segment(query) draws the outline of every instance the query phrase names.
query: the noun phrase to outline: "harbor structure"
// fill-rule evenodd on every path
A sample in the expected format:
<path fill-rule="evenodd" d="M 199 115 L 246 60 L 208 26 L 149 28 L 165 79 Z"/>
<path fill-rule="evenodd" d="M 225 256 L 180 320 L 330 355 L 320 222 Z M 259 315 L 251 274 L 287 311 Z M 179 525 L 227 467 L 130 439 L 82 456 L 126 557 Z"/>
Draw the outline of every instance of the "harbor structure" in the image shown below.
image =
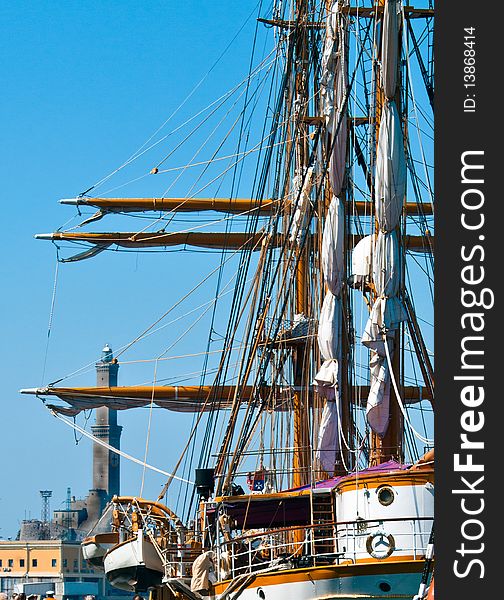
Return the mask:
<path fill-rule="evenodd" d="M 87 513 L 87 519 L 82 524 L 82 528 L 90 529 L 95 525 L 102 515 L 106 505 L 114 495 L 120 495 L 120 455 L 95 441 L 93 445 L 93 460 L 92 487 L 85 501 Z M 95 423 L 92 427 L 92 434 L 96 438 L 119 450 L 122 428 L 117 422 L 117 411 L 106 407 L 98 407 L 96 411 Z M 104 345 L 101 358 L 96 364 L 96 385 L 101 388 L 117 387 L 119 365 L 113 354 L 112 348 L 108 344 Z"/>
<path fill-rule="evenodd" d="M 22 521 L 18 538 L 25 541 L 33 540 L 56 539 L 75 540 L 82 539 L 91 530 L 95 529 L 103 514 L 108 502 L 116 495 L 120 494 L 120 455 L 98 442 L 93 442 L 92 486 L 86 497 L 79 499 L 72 495 L 68 487 L 65 508 L 54 510 L 51 518 L 49 501 L 52 496 L 52 490 L 40 490 L 42 500 L 41 519 L 26 519 Z M 117 411 L 107 407 L 96 408 L 95 424 L 91 428 L 93 436 L 109 446 L 119 449 L 122 430 L 117 421 Z M 102 350 L 100 361 L 96 361 L 96 386 L 102 388 L 117 387 L 119 365 L 110 346 L 106 343 Z M 105 521 L 102 526 L 108 526 Z"/>
<path fill-rule="evenodd" d="M 42 598 L 51 590 L 57 600 L 80 600 L 87 595 L 113 600 L 128 594 L 112 588 L 108 583 L 102 570 L 96 569 L 83 558 L 80 542 L 91 529 L 96 528 L 110 499 L 120 492 L 120 463 L 118 454 L 95 442 L 93 446 L 92 487 L 85 498 L 79 499 L 71 495 L 71 489 L 67 487 L 67 495 L 64 507 L 54 510 L 51 514 L 49 501 L 53 496 L 53 490 L 41 490 L 41 519 L 26 519 L 22 521 L 17 540 L 0 540 L 0 591 L 6 593 L 9 597 L 16 593 L 33 594 Z M 96 409 L 95 423 L 92 427 L 93 435 L 112 447 L 119 448 L 122 429 L 117 423 L 117 411 L 104 407 Z M 100 387 L 117 387 L 119 365 L 107 343 L 96 366 L 96 384 Z M 108 527 L 104 518 L 103 527 Z"/>

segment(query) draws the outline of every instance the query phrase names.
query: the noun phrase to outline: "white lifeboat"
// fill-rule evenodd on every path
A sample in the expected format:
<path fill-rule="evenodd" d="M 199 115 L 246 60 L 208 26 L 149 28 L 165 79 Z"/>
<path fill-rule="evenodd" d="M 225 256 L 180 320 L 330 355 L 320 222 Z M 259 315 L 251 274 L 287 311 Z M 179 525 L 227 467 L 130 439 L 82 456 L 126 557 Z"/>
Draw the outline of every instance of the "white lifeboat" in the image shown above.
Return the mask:
<path fill-rule="evenodd" d="M 136 536 L 116 545 L 105 553 L 104 562 L 104 568 L 107 579 L 114 587 L 133 592 L 146 592 L 148 588 L 157 586 L 161 584 L 164 572 L 162 560 L 156 548 L 149 538 L 145 536 L 142 529 L 138 529 Z"/>

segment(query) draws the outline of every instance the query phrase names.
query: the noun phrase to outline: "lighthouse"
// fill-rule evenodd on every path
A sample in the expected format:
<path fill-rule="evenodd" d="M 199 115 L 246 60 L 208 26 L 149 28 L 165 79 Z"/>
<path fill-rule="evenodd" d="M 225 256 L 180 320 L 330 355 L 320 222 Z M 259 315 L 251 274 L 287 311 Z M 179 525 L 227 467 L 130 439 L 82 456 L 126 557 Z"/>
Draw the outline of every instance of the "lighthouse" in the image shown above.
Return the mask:
<path fill-rule="evenodd" d="M 90 520 L 99 518 L 107 502 L 115 495 L 120 495 L 120 458 L 118 454 L 95 442 L 93 446 L 93 482 L 87 502 L 88 516 Z M 96 409 L 96 416 L 95 423 L 92 428 L 92 435 L 119 450 L 122 427 L 117 424 L 117 411 L 104 406 Z M 106 343 L 102 351 L 101 359 L 96 363 L 96 387 L 117 387 L 119 365 L 113 354 L 112 348 Z"/>

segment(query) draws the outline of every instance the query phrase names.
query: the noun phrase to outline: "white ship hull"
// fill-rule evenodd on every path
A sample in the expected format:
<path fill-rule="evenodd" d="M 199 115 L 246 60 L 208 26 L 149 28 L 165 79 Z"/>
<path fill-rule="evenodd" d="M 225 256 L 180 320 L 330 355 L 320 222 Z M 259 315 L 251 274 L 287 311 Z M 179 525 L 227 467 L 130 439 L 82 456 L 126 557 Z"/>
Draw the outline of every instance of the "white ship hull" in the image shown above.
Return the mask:
<path fill-rule="evenodd" d="M 411 599 L 418 592 L 424 560 L 411 560 L 409 561 L 387 561 L 331 567 L 317 567 L 305 569 L 288 570 L 261 575 L 249 583 L 240 595 L 240 600 L 354 600 L 358 598 L 367 599 L 393 599 L 406 598 Z M 215 585 L 215 600 L 225 590 L 228 581 Z"/>

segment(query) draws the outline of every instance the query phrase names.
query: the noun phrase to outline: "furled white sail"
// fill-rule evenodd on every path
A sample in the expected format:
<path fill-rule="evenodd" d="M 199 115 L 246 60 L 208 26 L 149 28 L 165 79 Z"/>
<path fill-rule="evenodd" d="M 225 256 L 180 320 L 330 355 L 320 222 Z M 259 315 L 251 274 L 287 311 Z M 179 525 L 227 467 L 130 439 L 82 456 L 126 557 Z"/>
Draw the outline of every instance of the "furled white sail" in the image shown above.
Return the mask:
<path fill-rule="evenodd" d="M 328 15 L 326 27 L 326 37 L 324 45 L 322 60 L 321 92 L 322 96 L 323 112 L 326 118 L 327 146 L 329 165 L 328 174 L 333 193 L 339 195 L 342 188 L 345 172 L 347 141 L 347 107 L 346 97 L 348 82 L 348 37 L 346 25 L 346 18 L 342 12 L 342 6 L 348 3 L 334 1 Z"/>
<path fill-rule="evenodd" d="M 321 355 L 325 362 L 338 360 L 341 350 L 340 339 L 341 335 L 340 331 L 341 327 L 341 299 L 328 291 L 325 296 L 320 317 L 318 333 L 318 342 Z"/>
<path fill-rule="evenodd" d="M 322 241 L 322 250 L 321 254 L 322 268 L 325 282 L 329 290 L 335 295 L 339 296 L 342 285 L 342 279 L 344 271 L 344 210 L 343 203 L 336 197 L 334 197 L 329 207 L 326 217 Z"/>
<path fill-rule="evenodd" d="M 340 409 L 340 388 L 341 338 L 342 309 L 340 294 L 343 283 L 344 271 L 344 214 L 343 203 L 334 195 L 329 208 L 325 223 L 322 242 L 322 267 L 324 278 L 328 288 L 323 303 L 320 316 L 318 332 L 318 342 L 321 355 L 324 361 L 315 377 L 314 384 L 319 394 L 325 398 L 325 402 L 319 431 L 318 448 L 318 458 L 323 468 L 329 473 L 333 472 L 339 446 L 338 423 L 338 413 Z"/>
<path fill-rule="evenodd" d="M 399 224 L 406 192 L 406 166 L 402 128 L 395 101 L 389 100 L 384 103 L 380 124 L 377 153 L 375 180 L 375 211 L 379 232 L 376 238 L 373 255 L 373 280 L 377 297 L 372 308 L 361 342 L 370 349 L 370 392 L 366 408 L 368 422 L 373 431 L 382 437 L 388 428 L 390 397 L 390 374 L 385 347 L 387 342 L 390 356 L 393 354 L 393 339 L 401 321 L 407 317 L 398 294 L 400 289 L 400 249 L 395 229 Z"/>
<path fill-rule="evenodd" d="M 399 3 L 395 0 L 385 0 L 384 14 L 382 24 L 381 64 L 382 62 L 381 72 L 383 90 L 387 98 L 392 99 L 396 93 L 397 83 L 397 74 L 399 43 L 399 22 L 398 13 Z"/>
<path fill-rule="evenodd" d="M 389 232 L 393 230 L 398 224 L 404 202 L 407 176 L 403 137 L 400 118 L 394 101 L 387 101 L 383 108 L 380 125 L 376 162 L 375 189 L 375 204 L 376 216 L 380 230 Z"/>
<path fill-rule="evenodd" d="M 372 349 L 370 361 L 370 372 L 371 376 L 370 383 L 370 391 L 367 402 L 366 410 L 367 420 L 372 430 L 380 436 L 384 436 L 388 428 L 389 418 L 390 390 L 391 386 L 389 369 L 386 361 L 386 357 L 377 352 Z"/>
<path fill-rule="evenodd" d="M 323 469 L 331 475 L 334 471 L 334 467 L 339 449 L 338 407 L 337 402 L 325 401 L 319 432 L 318 445 L 318 458 Z"/>

